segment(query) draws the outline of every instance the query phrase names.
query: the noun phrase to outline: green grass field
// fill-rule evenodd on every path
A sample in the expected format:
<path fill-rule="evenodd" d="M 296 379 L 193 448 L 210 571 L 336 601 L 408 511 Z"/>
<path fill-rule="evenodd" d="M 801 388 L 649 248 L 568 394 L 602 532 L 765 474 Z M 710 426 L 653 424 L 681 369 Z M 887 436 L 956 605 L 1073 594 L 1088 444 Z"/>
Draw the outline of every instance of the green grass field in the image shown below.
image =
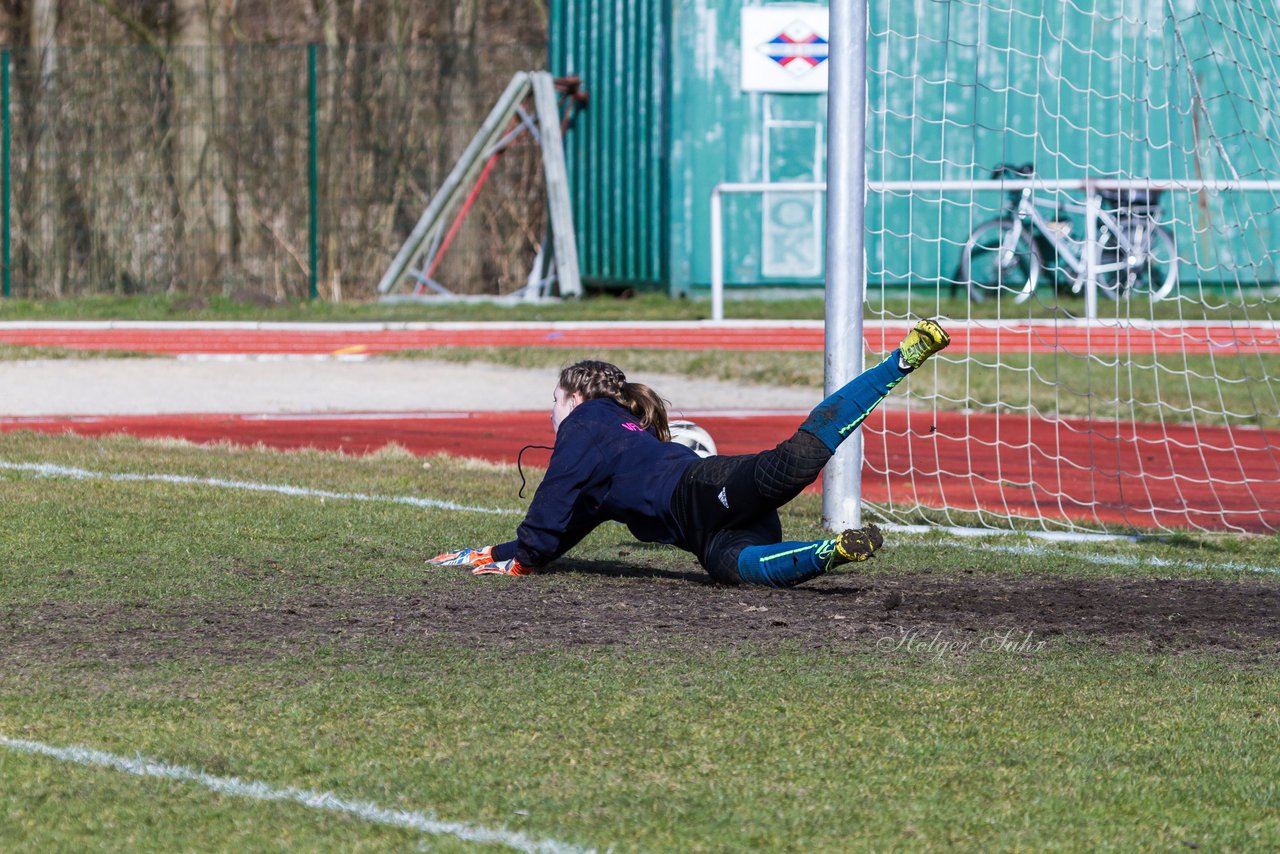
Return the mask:
<path fill-rule="evenodd" d="M 1048 544 L 1022 538 L 895 534 L 876 561 L 784 592 L 710 586 L 689 555 L 636 543 L 614 525 L 594 533 L 558 569 L 528 579 L 484 578 L 424 566 L 423 559 L 449 547 L 508 539 L 522 509 L 513 468 L 450 458 L 419 459 L 392 449 L 367 458 L 9 433 L 0 438 L 0 659 L 0 849 L 37 851 L 498 850 L 505 846 L 461 840 L 444 823 L 517 833 L 548 850 L 684 851 L 1009 850 L 1271 850 L 1280 845 L 1275 731 L 1280 724 L 1280 540 L 1274 537 L 1191 537 Z M 188 771 L 186 780 L 165 779 L 23 750 L 18 743 L 90 749 Z M 293 788 L 434 820 L 429 830 L 276 798 Z M 783 515 L 788 537 L 817 536 L 817 498 L 803 495 Z M 509 514 L 410 506 L 394 498 L 443 499 Z M 210 790 L 209 778 L 263 784 L 241 794 Z M 244 483 L 297 486 L 314 492 L 247 491 Z M 188 478 L 119 480 L 119 474 Z"/>

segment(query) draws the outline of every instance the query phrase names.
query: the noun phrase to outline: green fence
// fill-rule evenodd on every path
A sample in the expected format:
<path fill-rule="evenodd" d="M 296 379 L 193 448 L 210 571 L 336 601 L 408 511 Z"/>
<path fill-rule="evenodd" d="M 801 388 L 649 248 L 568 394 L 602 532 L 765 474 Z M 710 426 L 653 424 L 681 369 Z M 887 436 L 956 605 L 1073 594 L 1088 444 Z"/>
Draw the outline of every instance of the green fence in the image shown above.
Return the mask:
<path fill-rule="evenodd" d="M 245 294 L 269 299 L 372 296 L 378 278 L 514 71 L 546 66 L 545 46 L 348 46 L 332 49 L 302 45 L 158 50 L 147 47 L 61 47 L 52 55 L 7 48 L 3 64 L 3 283 L 5 296 L 52 297 L 100 293 Z M 459 293 L 505 292 L 522 285 L 542 231 L 543 205 L 536 147 L 523 144 L 505 153 L 435 276 Z"/>

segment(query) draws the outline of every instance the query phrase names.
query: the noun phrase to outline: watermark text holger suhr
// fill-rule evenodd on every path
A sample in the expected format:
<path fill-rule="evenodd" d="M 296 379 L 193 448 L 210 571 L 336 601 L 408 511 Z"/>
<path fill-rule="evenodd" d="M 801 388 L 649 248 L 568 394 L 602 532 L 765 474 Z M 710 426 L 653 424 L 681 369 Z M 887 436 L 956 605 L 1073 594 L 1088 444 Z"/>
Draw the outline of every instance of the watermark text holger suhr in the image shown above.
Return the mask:
<path fill-rule="evenodd" d="M 876 643 L 876 650 L 884 652 L 905 653 L 943 658 L 952 655 L 962 655 L 974 652 L 1020 654 L 1040 652 L 1048 642 L 1035 639 L 1032 632 L 1013 629 L 993 632 L 979 637 L 964 637 L 946 636 L 942 630 L 931 632 L 921 629 L 900 628 L 897 634 L 880 637 Z"/>

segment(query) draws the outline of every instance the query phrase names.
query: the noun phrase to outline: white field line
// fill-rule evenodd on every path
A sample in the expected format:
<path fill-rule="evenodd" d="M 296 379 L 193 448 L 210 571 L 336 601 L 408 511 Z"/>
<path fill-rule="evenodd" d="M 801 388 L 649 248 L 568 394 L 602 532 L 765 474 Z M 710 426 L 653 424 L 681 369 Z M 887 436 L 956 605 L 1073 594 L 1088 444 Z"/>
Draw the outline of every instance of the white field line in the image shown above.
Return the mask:
<path fill-rule="evenodd" d="M 447 501 L 409 496 L 388 496 L 357 493 L 343 493 L 292 486 L 158 473 L 109 473 L 42 463 L 18 463 L 0 460 L 0 470 L 28 472 L 40 477 L 62 477 L 84 480 L 102 480 L 132 482 L 155 482 L 196 485 L 313 498 L 392 503 L 424 508 L 514 516 L 524 516 L 521 510 L 463 505 Z M 940 531 L 950 534 L 954 547 L 972 551 L 991 551 L 1068 559 L 1085 559 L 1098 563 L 1121 566 L 1148 566 L 1209 571 L 1247 572 L 1280 575 L 1280 568 L 1262 567 L 1237 562 L 1211 563 L 1172 560 L 1155 557 L 1134 557 L 1096 554 L 1089 556 L 1032 545 L 965 544 L 963 539 L 1018 534 L 1035 537 L 1039 532 L 1021 532 L 971 528 L 939 529 L 917 526 L 885 524 L 884 530 L 912 533 Z M 1124 540 L 1139 541 L 1143 538 L 1126 535 L 1063 533 L 1043 532 L 1043 538 L 1058 541 L 1066 540 L 1079 542 Z"/>
<path fill-rule="evenodd" d="M 39 477 L 55 478 L 60 477 L 81 480 L 103 480 L 123 482 L 155 482 L 194 485 L 300 497 L 367 502 L 391 503 L 423 508 L 470 512 L 497 515 L 523 516 L 525 511 L 466 505 L 444 500 L 406 496 L 387 496 L 320 490 L 283 484 L 274 484 L 158 473 L 119 473 L 101 472 L 44 463 L 18 463 L 0 460 L 0 470 L 27 472 Z"/>
<path fill-rule="evenodd" d="M 263 782 L 211 775 L 192 768 L 169 764 L 140 756 L 126 757 L 85 747 L 57 747 L 34 741 L 13 739 L 0 735 L 0 745 L 11 751 L 47 757 L 84 766 L 105 768 L 134 775 L 197 784 L 216 793 L 268 802 L 292 802 L 310 809 L 346 814 L 373 823 L 434 835 L 455 837 L 464 841 L 498 845 L 533 854 L 589 854 L 593 851 L 554 840 L 535 839 L 516 831 L 439 820 L 430 813 L 390 809 L 365 801 L 346 799 L 332 793 L 290 787 L 275 788 Z"/>
<path fill-rule="evenodd" d="M 1113 566 L 1170 568 L 1209 571 L 1245 572 L 1274 575 L 1280 575 L 1280 568 L 1266 567 L 1237 562 L 1209 563 L 1153 557 L 1138 557 L 1121 555 L 1087 554 L 1051 549 L 1036 545 L 1003 545 L 990 543 L 974 544 L 957 542 L 949 545 L 968 551 L 1000 553 L 1083 561 Z M 917 544 L 921 547 L 930 547 L 925 544 Z M 987 534 L 1001 533 L 992 531 Z"/>
<path fill-rule="evenodd" d="M 1040 531 L 1031 530 L 1025 531 L 1004 530 L 973 527 L 951 526 L 942 527 L 919 524 L 915 525 L 890 523 L 880 523 L 879 528 L 900 533 L 932 533 L 943 532 L 957 538 L 987 537 L 1004 534 L 1020 534 L 1031 538 L 1056 542 L 1085 542 L 1127 540 L 1137 542 L 1152 538 L 1138 535 L 1112 534 L 1102 532 Z"/>

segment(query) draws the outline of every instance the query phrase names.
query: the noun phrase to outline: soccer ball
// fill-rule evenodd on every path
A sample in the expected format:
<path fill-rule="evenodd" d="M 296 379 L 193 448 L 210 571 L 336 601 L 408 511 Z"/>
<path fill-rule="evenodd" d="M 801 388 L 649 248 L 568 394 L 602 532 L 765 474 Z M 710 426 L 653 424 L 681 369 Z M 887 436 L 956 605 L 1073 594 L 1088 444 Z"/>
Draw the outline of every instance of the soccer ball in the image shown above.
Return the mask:
<path fill-rule="evenodd" d="M 693 422 L 686 420 L 676 420 L 669 423 L 669 427 L 672 442 L 683 445 L 692 449 L 701 457 L 705 458 L 716 454 L 717 450 L 715 442 L 707 431 Z"/>

